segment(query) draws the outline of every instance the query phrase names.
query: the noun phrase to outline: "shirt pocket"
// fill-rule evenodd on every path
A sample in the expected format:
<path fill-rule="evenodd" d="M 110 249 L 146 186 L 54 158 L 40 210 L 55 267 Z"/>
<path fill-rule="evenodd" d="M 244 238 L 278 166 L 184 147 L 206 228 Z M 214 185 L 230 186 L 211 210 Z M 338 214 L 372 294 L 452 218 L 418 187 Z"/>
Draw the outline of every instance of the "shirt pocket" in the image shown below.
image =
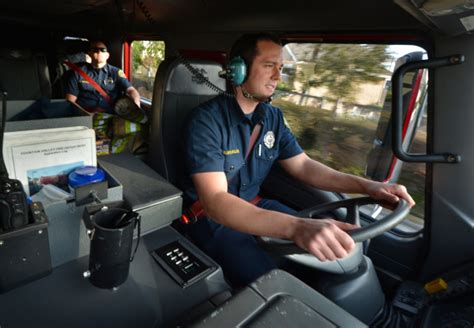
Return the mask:
<path fill-rule="evenodd" d="M 79 81 L 80 89 L 84 91 L 91 92 L 95 90 L 95 89 L 88 81 L 84 80 L 81 80 Z"/>
<path fill-rule="evenodd" d="M 255 150 L 257 159 L 265 161 L 269 161 L 273 162 L 276 159 L 277 155 L 277 150 L 274 148 L 268 149 L 265 145 L 261 144 L 257 144 Z"/>
<path fill-rule="evenodd" d="M 104 86 L 104 90 L 109 91 L 115 90 L 114 89 L 116 85 L 116 82 L 111 78 L 106 78 L 105 81 Z"/>
<path fill-rule="evenodd" d="M 255 154 L 256 158 L 257 170 L 256 174 L 259 180 L 265 179 L 269 172 L 272 166 L 274 161 L 278 158 L 278 151 L 273 148 L 270 149 L 262 144 L 256 145 Z"/>

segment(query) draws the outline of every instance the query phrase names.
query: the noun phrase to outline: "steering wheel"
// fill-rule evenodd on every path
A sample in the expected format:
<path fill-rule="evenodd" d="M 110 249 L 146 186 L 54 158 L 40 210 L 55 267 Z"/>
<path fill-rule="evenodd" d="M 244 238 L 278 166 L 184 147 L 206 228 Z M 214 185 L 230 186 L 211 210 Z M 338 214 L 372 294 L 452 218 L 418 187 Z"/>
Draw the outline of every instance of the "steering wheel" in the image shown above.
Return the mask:
<path fill-rule="evenodd" d="M 346 257 L 332 261 L 322 261 L 295 245 L 292 241 L 274 238 L 264 237 L 260 237 L 260 243 L 263 248 L 272 253 L 287 257 L 294 261 L 323 271 L 342 274 L 351 272 L 359 266 L 363 256 L 361 242 L 382 234 L 391 229 L 403 221 L 409 213 L 410 209 L 408 203 L 401 198 L 396 208 L 389 214 L 380 220 L 375 221 L 366 226 L 347 232 L 353 239 L 356 244 L 354 248 Z M 382 201 L 374 199 L 370 197 L 360 197 L 322 204 L 302 211 L 297 214 L 298 217 L 307 218 L 314 218 L 320 214 L 335 210 L 339 208 L 347 208 L 347 213 L 344 222 L 360 225 L 359 210 L 360 206 L 371 204 L 382 204 Z"/>

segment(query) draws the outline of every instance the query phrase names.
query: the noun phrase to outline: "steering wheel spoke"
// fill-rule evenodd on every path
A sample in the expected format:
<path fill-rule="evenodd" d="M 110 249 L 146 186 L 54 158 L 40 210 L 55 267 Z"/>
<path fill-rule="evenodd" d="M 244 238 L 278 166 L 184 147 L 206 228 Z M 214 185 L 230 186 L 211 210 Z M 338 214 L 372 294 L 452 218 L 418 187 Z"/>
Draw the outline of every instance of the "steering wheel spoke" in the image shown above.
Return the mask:
<path fill-rule="evenodd" d="M 360 225 L 359 207 L 359 203 L 355 203 L 350 206 L 348 206 L 347 211 L 346 220 L 344 220 L 348 223 L 359 225 Z"/>

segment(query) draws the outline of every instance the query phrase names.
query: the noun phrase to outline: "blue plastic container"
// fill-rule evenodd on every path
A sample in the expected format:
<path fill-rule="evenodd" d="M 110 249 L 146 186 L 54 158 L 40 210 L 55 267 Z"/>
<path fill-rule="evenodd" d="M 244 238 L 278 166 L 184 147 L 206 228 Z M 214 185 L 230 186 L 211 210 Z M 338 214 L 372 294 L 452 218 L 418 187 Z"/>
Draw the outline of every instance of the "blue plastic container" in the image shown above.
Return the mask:
<path fill-rule="evenodd" d="M 69 174 L 69 185 L 71 189 L 73 189 L 85 185 L 93 183 L 101 182 L 105 180 L 105 174 L 103 170 L 94 166 L 85 166 L 76 169 Z"/>

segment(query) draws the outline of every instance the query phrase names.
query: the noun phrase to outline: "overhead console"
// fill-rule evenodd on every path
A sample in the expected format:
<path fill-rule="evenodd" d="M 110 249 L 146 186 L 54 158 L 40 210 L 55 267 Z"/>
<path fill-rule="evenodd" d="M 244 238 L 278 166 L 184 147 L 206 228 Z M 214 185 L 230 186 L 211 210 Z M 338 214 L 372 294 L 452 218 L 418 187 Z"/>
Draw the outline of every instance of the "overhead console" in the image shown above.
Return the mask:
<path fill-rule="evenodd" d="M 457 35 L 471 33 L 474 31 L 474 1 L 444 0 L 395 0 L 393 1 L 403 8 L 427 26 L 436 28 L 446 35 Z"/>

